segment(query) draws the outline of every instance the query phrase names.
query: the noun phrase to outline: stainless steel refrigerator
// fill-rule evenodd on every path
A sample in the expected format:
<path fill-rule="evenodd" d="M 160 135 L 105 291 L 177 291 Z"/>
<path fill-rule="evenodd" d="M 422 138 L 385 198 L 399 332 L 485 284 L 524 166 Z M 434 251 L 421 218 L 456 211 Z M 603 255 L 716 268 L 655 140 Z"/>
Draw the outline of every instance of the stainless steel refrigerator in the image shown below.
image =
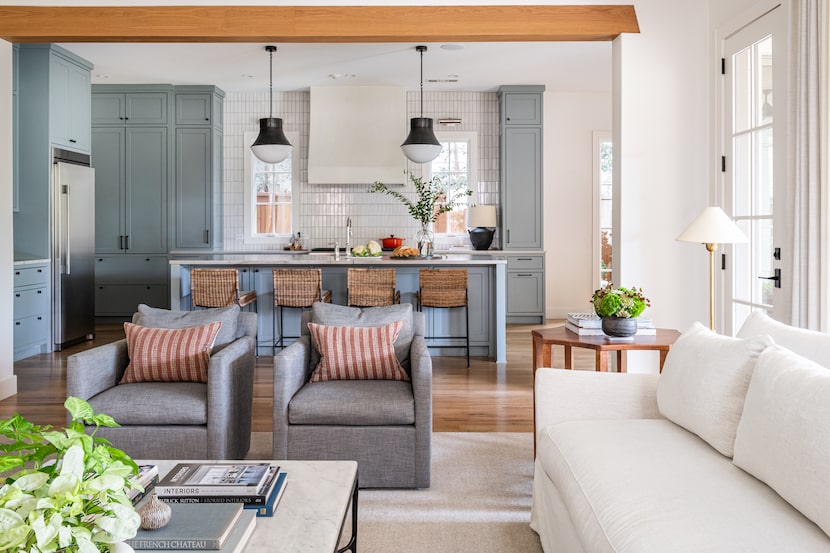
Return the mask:
<path fill-rule="evenodd" d="M 52 179 L 52 222 L 52 339 L 56 351 L 74 343 L 94 338 L 94 251 L 95 215 L 94 170 L 90 166 L 90 156 L 55 148 L 54 153 Z"/>

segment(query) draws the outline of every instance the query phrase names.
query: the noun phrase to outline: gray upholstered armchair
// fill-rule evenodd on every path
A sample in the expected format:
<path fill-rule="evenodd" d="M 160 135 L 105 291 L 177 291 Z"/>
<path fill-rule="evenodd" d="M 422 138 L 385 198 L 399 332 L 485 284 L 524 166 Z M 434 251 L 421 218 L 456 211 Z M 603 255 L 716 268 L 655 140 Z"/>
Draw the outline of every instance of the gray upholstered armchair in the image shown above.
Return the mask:
<path fill-rule="evenodd" d="M 432 362 L 424 340 L 424 315 L 413 311 L 410 303 L 361 309 L 330 304 L 315 303 L 311 312 L 304 312 L 300 338 L 275 357 L 273 455 L 275 459 L 357 460 L 359 468 L 359 485 L 363 487 L 425 488 L 430 486 L 432 414 Z M 340 380 L 310 383 L 310 375 L 320 355 L 312 345 L 307 323 L 312 322 L 330 326 L 381 326 L 397 320 L 405 320 L 404 326 L 394 343 L 396 355 L 410 377 L 410 381 L 384 380 Z"/>
<path fill-rule="evenodd" d="M 100 428 L 96 435 L 106 438 L 135 458 L 155 459 L 242 459 L 248 452 L 250 445 L 257 318 L 255 313 L 240 312 L 237 306 L 215 309 L 179 312 L 152 308 L 142 305 L 133 317 L 133 323 L 147 327 L 164 328 L 181 328 L 199 326 L 215 321 L 222 322 L 208 366 L 208 382 L 147 382 L 118 384 L 129 362 L 127 343 L 125 339 L 71 355 L 67 360 L 67 394 L 88 400 L 96 412 L 108 413 L 122 426 L 118 428 Z"/>

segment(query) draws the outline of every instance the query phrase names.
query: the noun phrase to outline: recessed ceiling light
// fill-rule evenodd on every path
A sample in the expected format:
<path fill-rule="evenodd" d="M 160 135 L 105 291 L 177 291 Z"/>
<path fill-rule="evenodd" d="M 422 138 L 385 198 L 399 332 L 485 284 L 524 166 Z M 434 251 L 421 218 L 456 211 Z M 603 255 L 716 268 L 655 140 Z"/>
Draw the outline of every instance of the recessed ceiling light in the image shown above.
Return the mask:
<path fill-rule="evenodd" d="M 457 74 L 450 74 L 446 77 L 453 79 L 458 79 L 459 77 L 459 75 Z"/>
<path fill-rule="evenodd" d="M 250 79 L 255 77 L 255 75 L 249 74 L 242 74 L 241 77 L 243 78 Z"/>
<path fill-rule="evenodd" d="M 337 80 L 345 78 L 353 78 L 356 76 L 353 74 L 343 74 L 336 73 L 328 75 L 330 79 Z"/>
<path fill-rule="evenodd" d="M 461 50 L 465 48 L 464 45 L 452 43 L 448 43 L 440 46 L 441 49 L 448 50 Z"/>
<path fill-rule="evenodd" d="M 103 74 L 96 74 L 96 78 L 106 79 L 110 78 L 109 75 Z"/>

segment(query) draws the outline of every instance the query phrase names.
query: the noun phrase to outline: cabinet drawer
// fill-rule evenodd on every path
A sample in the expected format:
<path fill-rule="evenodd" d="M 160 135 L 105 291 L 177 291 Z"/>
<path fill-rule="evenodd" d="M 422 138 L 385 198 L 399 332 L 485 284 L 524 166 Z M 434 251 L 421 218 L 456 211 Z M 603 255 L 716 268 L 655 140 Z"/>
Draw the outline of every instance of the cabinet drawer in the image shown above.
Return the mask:
<path fill-rule="evenodd" d="M 17 268 L 14 269 L 14 287 L 37 285 L 46 285 L 49 281 L 49 274 L 47 266 L 31 266 L 33 267 Z"/>
<path fill-rule="evenodd" d="M 516 272 L 507 274 L 507 315 L 537 315 L 544 312 L 544 274 L 540 272 Z"/>
<path fill-rule="evenodd" d="M 136 312 L 138 304 L 143 303 L 153 307 L 164 308 L 169 308 L 169 296 L 168 285 L 95 285 L 95 308 L 96 316 L 129 316 Z"/>
<path fill-rule="evenodd" d="M 95 283 L 112 284 L 166 284 L 168 280 L 168 256 L 124 255 L 104 255 L 95 257 Z"/>
<path fill-rule="evenodd" d="M 507 271 L 526 270 L 542 270 L 544 267 L 544 256 L 538 255 L 524 255 L 520 256 L 507 256 Z"/>
<path fill-rule="evenodd" d="M 13 337 L 15 348 L 32 343 L 43 342 L 48 342 L 50 334 L 49 323 L 48 317 L 44 314 L 14 320 L 14 330 Z"/>
<path fill-rule="evenodd" d="M 47 313 L 49 309 L 49 304 L 47 290 L 46 288 L 34 288 L 23 290 L 15 290 L 14 295 L 14 317 L 16 319 Z"/>

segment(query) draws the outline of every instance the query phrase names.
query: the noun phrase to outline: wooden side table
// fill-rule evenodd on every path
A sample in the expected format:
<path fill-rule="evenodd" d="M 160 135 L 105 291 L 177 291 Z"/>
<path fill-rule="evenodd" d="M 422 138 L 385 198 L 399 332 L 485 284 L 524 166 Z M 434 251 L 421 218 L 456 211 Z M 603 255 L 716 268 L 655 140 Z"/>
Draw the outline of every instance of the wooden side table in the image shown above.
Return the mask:
<path fill-rule="evenodd" d="M 657 329 L 656 335 L 647 335 L 635 336 L 630 340 L 610 340 L 605 336 L 580 336 L 561 327 L 539 329 L 532 331 L 533 348 L 533 363 L 534 373 L 537 368 L 551 366 L 551 345 L 559 345 L 564 347 L 564 369 L 573 369 L 573 355 L 572 348 L 585 348 L 594 350 L 596 357 L 595 371 L 608 372 L 608 351 L 617 351 L 617 365 L 620 372 L 627 372 L 626 352 L 632 350 L 659 350 L 660 358 L 659 366 L 662 370 L 668 352 L 680 333 L 672 329 Z"/>

